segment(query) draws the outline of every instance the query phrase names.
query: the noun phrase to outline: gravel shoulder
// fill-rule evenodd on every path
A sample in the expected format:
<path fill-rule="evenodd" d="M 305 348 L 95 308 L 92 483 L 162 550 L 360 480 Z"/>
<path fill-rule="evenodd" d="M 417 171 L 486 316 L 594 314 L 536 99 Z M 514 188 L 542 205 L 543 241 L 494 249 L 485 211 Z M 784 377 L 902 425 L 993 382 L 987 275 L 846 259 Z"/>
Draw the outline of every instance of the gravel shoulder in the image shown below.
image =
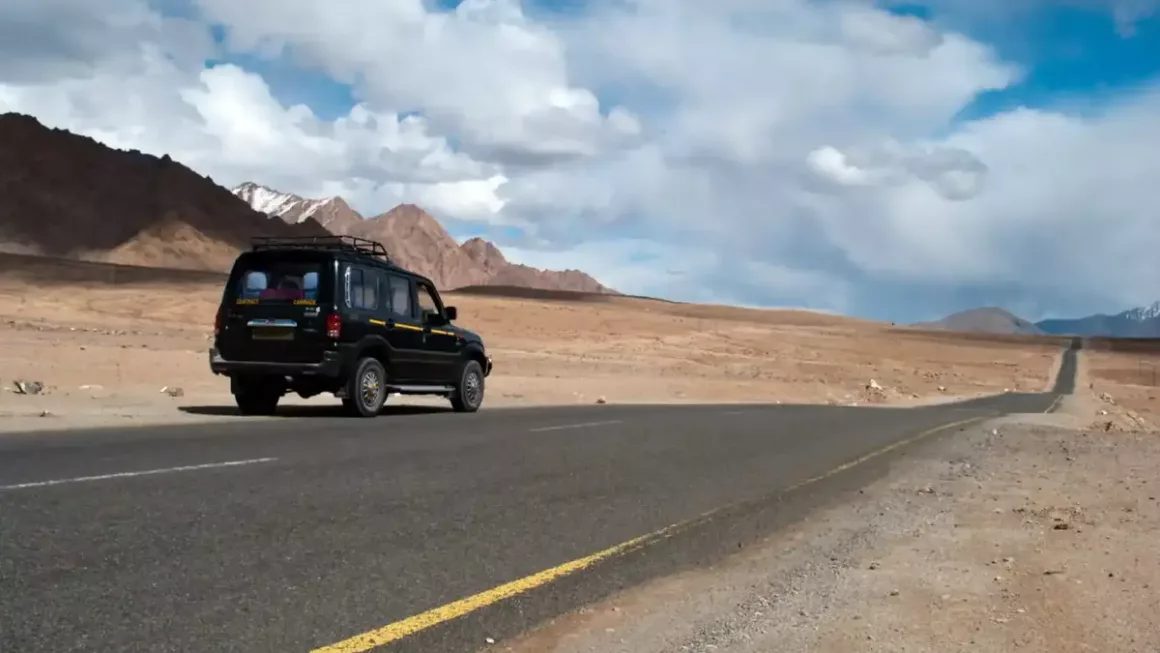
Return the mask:
<path fill-rule="evenodd" d="M 1160 620 L 1155 609 L 1160 583 L 1160 558 L 1155 553 L 1155 533 L 1160 531 L 1160 435 L 1147 427 L 1106 429 L 1106 421 L 1119 408 L 1102 401 L 1084 381 L 1056 414 L 1010 416 L 919 446 L 884 477 L 838 504 L 711 568 L 666 578 L 625 592 L 590 608 L 561 618 L 515 640 L 497 643 L 488 650 L 524 653 L 718 651 L 749 653 L 776 651 L 969 651 L 973 652 L 1160 651 Z M 1082 355 L 1079 377 L 1087 378 Z"/>

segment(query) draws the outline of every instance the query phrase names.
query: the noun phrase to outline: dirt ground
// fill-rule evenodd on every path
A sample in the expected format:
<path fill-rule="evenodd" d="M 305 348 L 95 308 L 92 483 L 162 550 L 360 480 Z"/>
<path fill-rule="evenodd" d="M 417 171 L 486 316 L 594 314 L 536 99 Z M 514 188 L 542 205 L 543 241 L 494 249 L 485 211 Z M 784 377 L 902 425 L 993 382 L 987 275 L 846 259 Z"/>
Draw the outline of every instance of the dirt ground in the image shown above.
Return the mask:
<path fill-rule="evenodd" d="M 1160 386 L 1160 352 L 1131 352 L 1093 351 L 1088 354 L 1089 370 L 1088 388 L 1101 406 L 1096 410 L 1105 428 L 1119 430 L 1145 428 L 1160 424 Z"/>
<path fill-rule="evenodd" d="M 497 367 L 488 381 L 486 406 L 642 402 L 822 402 L 848 404 L 897 404 L 933 402 L 1000 392 L 1042 390 L 1059 361 L 1059 346 L 1045 342 L 954 337 L 892 328 L 888 325 L 801 311 L 764 311 L 620 298 L 590 303 L 450 295 L 446 299 L 460 308 L 460 324 L 482 333 Z M 0 275 L 0 405 L 0 428 L 26 429 L 204 419 L 207 413 L 229 413 L 233 406 L 226 379 L 210 374 L 205 353 L 221 289 L 207 283 L 38 284 Z M 35 397 L 13 393 L 16 380 L 43 382 L 45 392 Z M 338 405 L 326 394 L 306 401 L 292 396 L 284 403 Z"/>
<path fill-rule="evenodd" d="M 717 566 L 646 584 L 488 650 L 519 653 L 710 651 L 738 653 L 879 651 L 1001 653 L 1013 652 L 1160 652 L 1160 619 L 1155 610 L 1160 588 L 1160 559 L 1155 552 L 1155 533 L 1160 531 L 1160 434 L 1141 428 L 1104 430 L 1102 409 L 1118 420 L 1128 408 L 1110 405 L 1082 386 L 1056 414 L 1005 417 L 931 443 L 847 503 L 818 514 Z"/>

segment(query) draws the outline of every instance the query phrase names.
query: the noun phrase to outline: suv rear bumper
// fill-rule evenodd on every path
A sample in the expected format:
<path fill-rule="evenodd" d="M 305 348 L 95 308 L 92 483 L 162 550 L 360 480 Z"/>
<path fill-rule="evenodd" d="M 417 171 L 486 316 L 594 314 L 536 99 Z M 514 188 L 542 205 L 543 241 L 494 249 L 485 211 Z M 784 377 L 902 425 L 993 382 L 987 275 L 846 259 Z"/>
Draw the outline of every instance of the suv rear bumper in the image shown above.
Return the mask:
<path fill-rule="evenodd" d="M 288 363 L 261 361 L 241 361 L 224 359 L 216 348 L 210 348 L 208 353 L 211 371 L 216 375 L 249 374 L 268 374 L 292 376 L 304 375 L 335 378 L 340 375 L 343 365 L 341 354 L 335 351 L 324 351 L 322 360 L 316 363 Z"/>

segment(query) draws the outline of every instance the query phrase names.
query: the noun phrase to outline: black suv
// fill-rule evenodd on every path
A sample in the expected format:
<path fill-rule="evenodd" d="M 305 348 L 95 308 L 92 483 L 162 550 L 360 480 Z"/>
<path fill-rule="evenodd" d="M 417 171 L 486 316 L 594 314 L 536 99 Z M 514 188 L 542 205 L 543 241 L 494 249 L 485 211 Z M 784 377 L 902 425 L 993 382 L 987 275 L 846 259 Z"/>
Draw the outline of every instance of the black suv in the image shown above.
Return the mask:
<path fill-rule="evenodd" d="M 212 373 L 229 376 L 237 405 L 243 414 L 272 415 L 282 395 L 292 391 L 305 398 L 325 392 L 334 393 L 352 415 L 367 417 L 378 415 L 388 393 L 447 396 L 456 411 L 475 412 L 483 401 L 485 379 L 493 367 L 479 335 L 451 324 L 457 316 L 456 307 L 444 305 L 432 281 L 393 264 L 381 243 L 348 236 L 325 237 L 255 238 L 250 251 L 240 253 L 233 266 L 215 319 L 214 340 L 209 356 Z"/>

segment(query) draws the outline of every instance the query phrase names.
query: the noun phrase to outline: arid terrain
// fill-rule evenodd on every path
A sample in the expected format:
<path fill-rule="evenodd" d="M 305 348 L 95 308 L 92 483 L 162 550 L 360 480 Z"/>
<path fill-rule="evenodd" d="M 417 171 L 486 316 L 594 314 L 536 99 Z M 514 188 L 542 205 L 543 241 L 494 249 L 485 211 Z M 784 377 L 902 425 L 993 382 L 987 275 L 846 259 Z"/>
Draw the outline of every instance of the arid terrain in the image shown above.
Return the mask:
<path fill-rule="evenodd" d="M 643 402 L 812 402 L 850 404 L 908 404 L 1009 391 L 1042 391 L 1058 362 L 1059 347 L 1049 340 L 969 336 L 894 329 L 882 324 L 800 311 L 766 311 L 694 305 L 606 295 L 571 295 L 584 300 L 544 300 L 450 293 L 446 300 L 460 307 L 460 323 L 483 334 L 497 368 L 489 380 L 487 406 Z M 0 369 L 5 390 L 0 396 L 0 412 L 7 428 L 59 428 L 76 423 L 116 424 L 211 418 L 233 410 L 226 379 L 210 375 L 205 354 L 221 287 L 187 272 L 183 278 L 148 280 L 148 271 L 105 268 L 81 271 L 22 263 L 0 275 Z M 13 393 L 17 379 L 44 383 L 44 392 L 34 396 Z M 325 395 L 306 401 L 289 397 L 284 404 L 334 405 L 336 401 Z"/>
<path fill-rule="evenodd" d="M 1080 355 L 1079 387 L 1054 414 L 1009 416 L 925 443 L 892 467 L 885 478 L 835 501 L 833 506 L 712 568 L 658 580 L 557 620 L 512 641 L 499 642 L 489 650 L 522 653 L 712 651 L 737 653 L 882 651 L 1000 653 L 1023 651 L 1050 653 L 1148 653 L 1160 650 L 1160 621 L 1154 611 L 1160 576 L 1154 533 L 1160 528 L 1160 433 L 1140 421 L 1155 394 L 1128 381 L 1108 380 L 1109 372 L 1133 367 L 1126 353 Z M 1136 408 L 1124 408 L 1116 396 Z"/>

